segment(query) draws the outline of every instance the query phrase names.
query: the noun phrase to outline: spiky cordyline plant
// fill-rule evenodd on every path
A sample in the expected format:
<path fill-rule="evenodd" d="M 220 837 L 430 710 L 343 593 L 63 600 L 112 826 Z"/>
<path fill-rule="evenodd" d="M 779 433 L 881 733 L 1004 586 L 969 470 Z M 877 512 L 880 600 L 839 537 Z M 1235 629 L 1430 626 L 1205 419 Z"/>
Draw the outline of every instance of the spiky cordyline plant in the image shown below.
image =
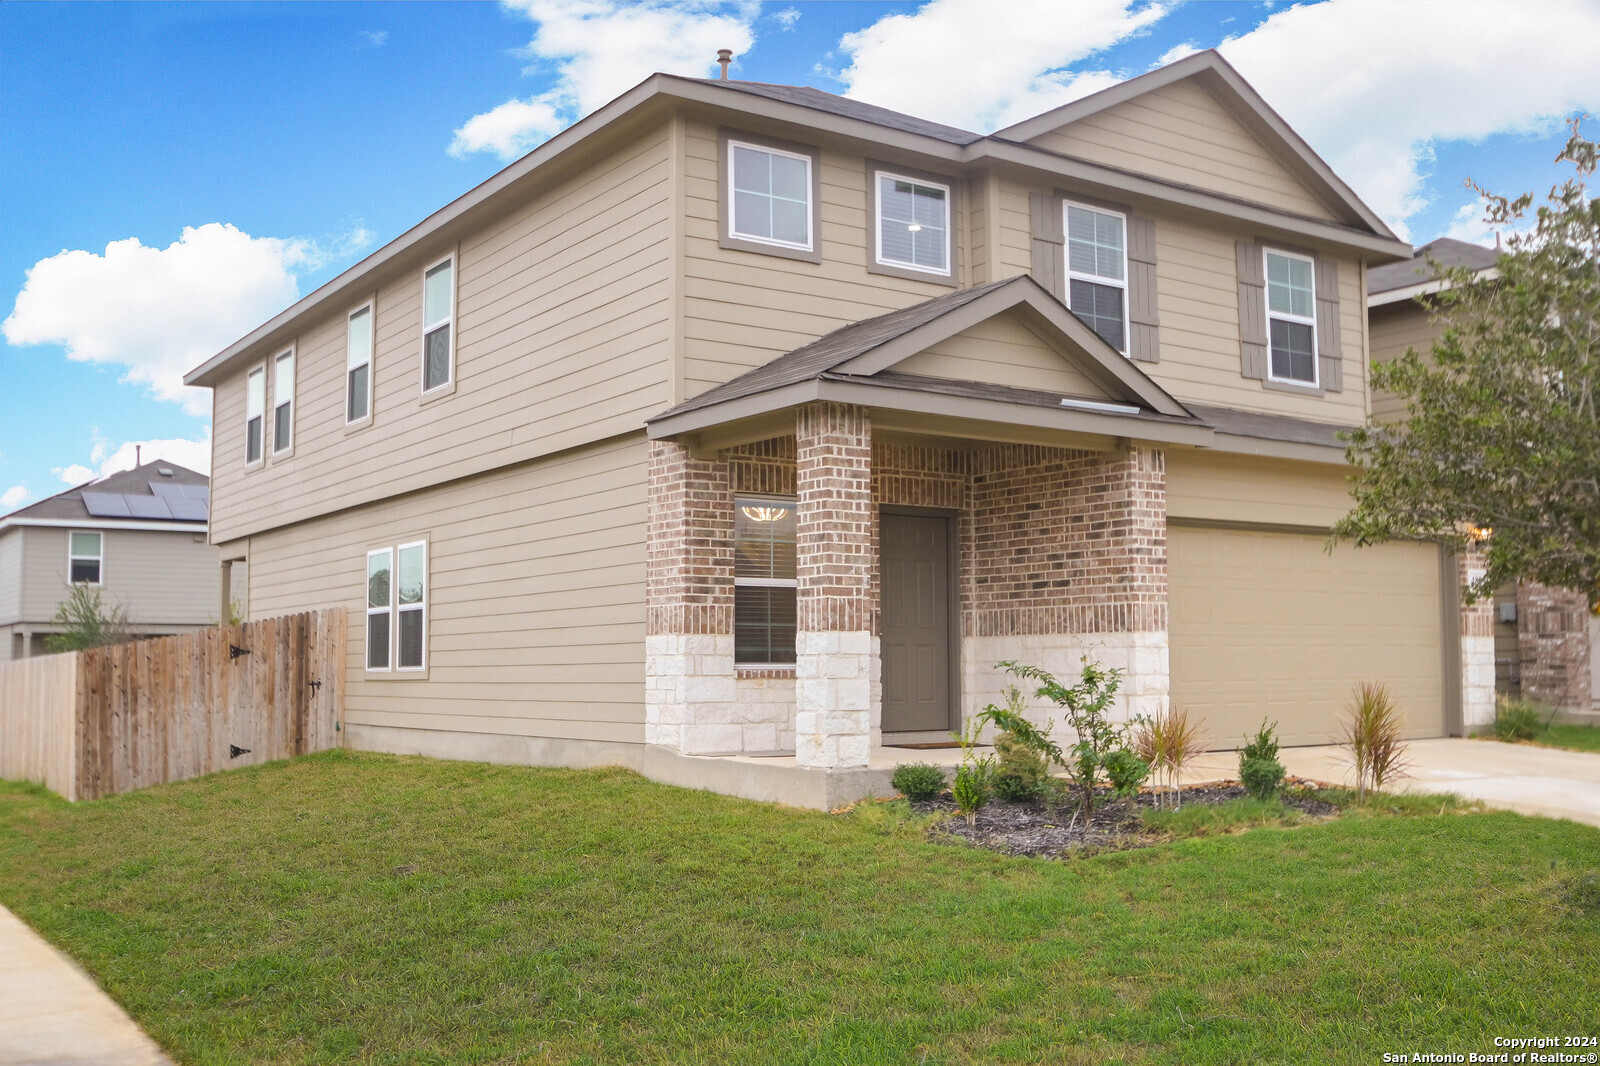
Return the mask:
<path fill-rule="evenodd" d="M 1349 750 L 1357 774 L 1358 802 L 1364 802 L 1367 790 L 1380 790 L 1385 782 L 1404 773 L 1407 766 L 1403 713 L 1383 683 L 1367 681 L 1356 685 L 1343 727 L 1342 742 Z"/>
<path fill-rule="evenodd" d="M 1195 756 L 1208 750 L 1209 739 L 1198 721 L 1190 717 L 1186 709 L 1174 706 L 1153 718 L 1138 719 L 1133 736 L 1134 751 L 1158 774 L 1157 804 L 1162 806 L 1166 792 L 1170 788 L 1175 808 L 1181 806 L 1181 776 L 1184 765 Z"/>

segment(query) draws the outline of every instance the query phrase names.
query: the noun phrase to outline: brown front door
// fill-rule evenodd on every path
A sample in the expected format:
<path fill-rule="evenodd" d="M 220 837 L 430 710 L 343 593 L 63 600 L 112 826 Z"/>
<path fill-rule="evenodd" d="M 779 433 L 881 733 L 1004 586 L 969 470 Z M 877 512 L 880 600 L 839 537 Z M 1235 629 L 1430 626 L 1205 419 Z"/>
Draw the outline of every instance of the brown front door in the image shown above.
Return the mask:
<path fill-rule="evenodd" d="M 943 731 L 951 728 L 950 521 L 943 516 L 883 514 L 880 521 L 883 703 L 882 729 L 886 732 Z"/>

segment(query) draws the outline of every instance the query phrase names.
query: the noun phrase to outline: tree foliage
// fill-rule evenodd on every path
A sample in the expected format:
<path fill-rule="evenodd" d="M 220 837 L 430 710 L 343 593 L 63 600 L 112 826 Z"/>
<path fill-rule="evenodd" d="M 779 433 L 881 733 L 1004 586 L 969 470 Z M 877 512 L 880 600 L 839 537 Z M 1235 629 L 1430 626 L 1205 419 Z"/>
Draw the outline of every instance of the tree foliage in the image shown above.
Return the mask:
<path fill-rule="evenodd" d="M 59 605 L 53 620 L 54 625 L 62 627 L 63 632 L 46 636 L 46 650 L 53 653 L 81 650 L 124 642 L 133 639 L 126 611 L 121 605 L 105 606 L 101 590 L 81 584 L 73 585 L 68 597 Z"/>
<path fill-rule="evenodd" d="M 1355 509 L 1335 526 L 1334 535 L 1364 545 L 1405 537 L 1428 538 L 1461 547 L 1477 542 L 1487 556 L 1487 571 L 1468 591 L 1475 599 L 1510 581 L 1529 580 L 1583 592 L 1600 604 L 1600 332 L 1600 200 L 1591 199 L 1585 183 L 1596 171 L 1597 145 L 1582 138 L 1577 121 L 1559 160 L 1573 164 L 1577 175 L 1549 193 L 1529 229 L 1511 234 L 1494 278 L 1431 264 L 1447 287 L 1430 299 L 1445 330 L 1428 356 L 1410 349 L 1400 359 L 1373 367 L 1372 384 L 1405 400 L 1409 414 L 1404 423 L 1352 431 L 1347 456 L 1361 470 L 1354 484 Z M 1530 193 L 1510 200 L 1473 185 L 1488 204 L 1486 220 L 1507 227 L 1525 220 L 1534 200 Z"/>

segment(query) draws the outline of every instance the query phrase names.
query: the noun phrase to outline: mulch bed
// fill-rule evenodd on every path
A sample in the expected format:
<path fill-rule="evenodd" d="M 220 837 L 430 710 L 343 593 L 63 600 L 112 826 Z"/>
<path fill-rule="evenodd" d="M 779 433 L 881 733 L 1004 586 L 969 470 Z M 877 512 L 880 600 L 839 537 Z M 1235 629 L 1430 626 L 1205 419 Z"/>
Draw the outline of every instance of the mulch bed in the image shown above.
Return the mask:
<path fill-rule="evenodd" d="M 1153 845 L 1162 839 L 1146 830 L 1140 818 L 1140 808 L 1154 808 L 1156 796 L 1152 791 L 1143 791 L 1135 797 L 1117 800 L 1102 792 L 1091 821 L 1085 825 L 1076 801 L 1062 803 L 1053 812 L 1041 802 L 1011 803 L 994 799 L 979 810 L 971 827 L 959 813 L 948 794 L 910 805 L 919 814 L 950 814 L 933 829 L 933 839 L 956 837 L 971 844 L 1017 856 L 1051 857 L 1088 851 L 1122 850 Z M 1334 805 L 1296 793 L 1319 787 L 1320 783 L 1291 777 L 1284 782 L 1283 804 L 1312 818 L 1324 818 L 1339 813 Z M 1225 781 L 1183 788 L 1182 806 L 1217 804 L 1246 797 L 1248 793 L 1238 781 Z"/>

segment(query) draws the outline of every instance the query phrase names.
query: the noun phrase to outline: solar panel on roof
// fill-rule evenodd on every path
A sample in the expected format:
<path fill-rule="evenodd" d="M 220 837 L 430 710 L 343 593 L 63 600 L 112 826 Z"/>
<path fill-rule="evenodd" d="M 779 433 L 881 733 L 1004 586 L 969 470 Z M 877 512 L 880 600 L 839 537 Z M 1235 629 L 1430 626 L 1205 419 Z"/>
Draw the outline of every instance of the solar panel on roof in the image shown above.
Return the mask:
<path fill-rule="evenodd" d="M 89 515 L 97 517 L 131 517 L 132 513 L 124 496 L 118 493 L 82 492 L 82 499 Z"/>
<path fill-rule="evenodd" d="M 209 503 L 210 495 L 209 485 L 191 485 L 186 487 L 190 490 L 187 494 L 191 498 L 199 499 Z"/>
<path fill-rule="evenodd" d="M 193 499 L 167 499 L 167 503 L 174 518 L 184 520 L 205 521 L 208 517 L 208 507 L 205 501 Z"/>
<path fill-rule="evenodd" d="M 132 516 L 136 518 L 165 519 L 171 519 L 173 515 L 168 505 L 168 501 L 160 497 L 151 496 L 125 495 L 124 499 Z"/>
<path fill-rule="evenodd" d="M 169 482 L 161 482 L 151 481 L 148 485 L 155 496 L 166 498 L 181 498 L 185 496 L 184 490 L 186 486 Z"/>

